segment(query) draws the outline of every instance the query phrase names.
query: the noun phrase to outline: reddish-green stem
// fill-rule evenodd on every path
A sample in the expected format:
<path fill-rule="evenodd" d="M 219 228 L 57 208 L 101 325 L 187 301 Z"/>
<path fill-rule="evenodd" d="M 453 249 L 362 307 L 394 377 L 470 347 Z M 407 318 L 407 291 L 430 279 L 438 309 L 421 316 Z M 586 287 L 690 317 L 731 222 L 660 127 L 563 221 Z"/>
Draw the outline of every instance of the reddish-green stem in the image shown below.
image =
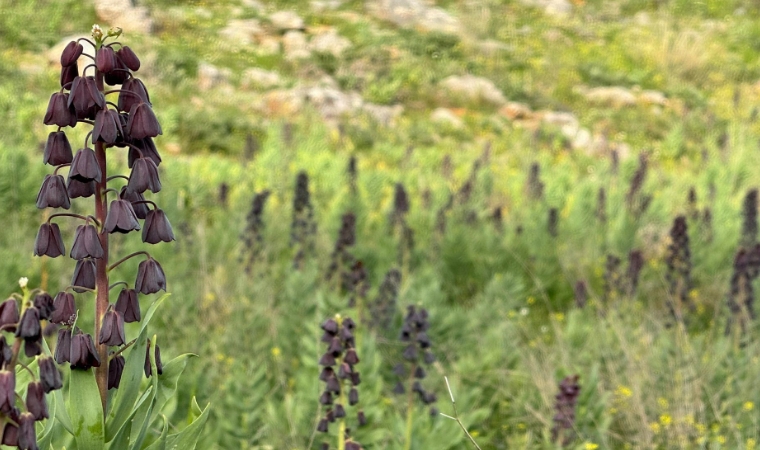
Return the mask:
<path fill-rule="evenodd" d="M 102 319 L 109 305 L 109 281 L 108 277 L 109 245 L 108 233 L 102 229 L 99 236 L 104 252 L 103 257 L 96 260 L 96 288 L 95 323 L 94 338 L 97 343 Z M 97 187 L 95 198 L 96 218 L 101 223 L 105 223 L 107 212 L 106 198 L 107 184 L 107 171 L 105 145 L 101 142 L 95 142 L 95 149 L 96 158 L 102 175 Z M 101 364 L 96 370 L 96 379 L 99 390 L 104 417 L 107 412 L 108 355 L 108 347 L 104 344 L 98 344 L 97 349 Z M 103 79 L 104 75 L 97 70 L 96 75 L 96 80 L 99 90 L 104 91 Z"/>

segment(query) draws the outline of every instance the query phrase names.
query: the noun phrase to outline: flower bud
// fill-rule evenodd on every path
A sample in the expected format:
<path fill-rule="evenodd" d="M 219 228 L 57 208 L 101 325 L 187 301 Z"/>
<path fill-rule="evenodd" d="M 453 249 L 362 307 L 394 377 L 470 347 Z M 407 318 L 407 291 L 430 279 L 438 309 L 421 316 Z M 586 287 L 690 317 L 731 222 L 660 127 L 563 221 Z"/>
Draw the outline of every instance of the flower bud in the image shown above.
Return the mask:
<path fill-rule="evenodd" d="M 72 41 L 67 44 L 62 53 L 60 60 L 61 66 L 66 67 L 76 63 L 78 59 L 83 52 L 83 46 L 76 41 Z"/>
<path fill-rule="evenodd" d="M 49 133 L 44 150 L 43 163 L 55 166 L 72 163 L 73 158 L 72 149 L 68 140 L 65 132 L 61 131 L 55 131 L 50 133 Z"/>
<path fill-rule="evenodd" d="M 126 46 L 122 46 L 115 54 L 123 61 L 127 68 L 133 71 L 138 71 L 140 67 L 140 61 L 136 54 L 132 51 L 130 47 Z"/>
<path fill-rule="evenodd" d="M 75 127 L 77 123 L 77 118 L 75 110 L 70 103 L 70 94 L 58 92 L 51 95 L 48 106 L 43 122 L 46 125 L 56 125 L 60 127 Z"/>
<path fill-rule="evenodd" d="M 65 250 L 63 240 L 61 236 L 59 226 L 54 223 L 48 223 L 46 222 L 41 225 L 38 231 L 35 241 L 34 256 L 48 256 L 54 258 L 65 254 Z"/>
<path fill-rule="evenodd" d="M 85 258 L 92 258 L 99 259 L 104 256 L 104 250 L 99 238 L 98 232 L 94 225 L 88 224 L 84 225 L 79 225 L 77 228 L 74 241 L 70 253 L 70 258 L 77 260 L 81 260 Z"/>
<path fill-rule="evenodd" d="M 71 337 L 70 362 L 71 368 L 74 369 L 88 370 L 92 367 L 99 367 L 101 363 L 93 341 L 92 336 L 88 334 L 84 334 L 81 332 Z"/>
<path fill-rule="evenodd" d="M 358 357 L 354 348 L 349 348 L 351 349 L 348 349 L 344 357 L 344 362 L 349 364 L 353 366 L 354 365 L 358 363 L 359 363 L 360 359 Z"/>
<path fill-rule="evenodd" d="M 108 46 L 104 46 L 97 50 L 95 62 L 98 71 L 105 73 L 109 73 L 119 66 L 116 59 L 116 54 L 112 48 Z"/>
<path fill-rule="evenodd" d="M 132 105 L 129 111 L 129 117 L 127 125 L 127 134 L 134 139 L 142 139 L 148 137 L 155 137 L 162 134 L 162 129 L 156 117 L 149 104 L 143 102 Z"/>
<path fill-rule="evenodd" d="M 43 209 L 47 207 L 69 209 L 70 207 L 70 201 L 63 177 L 61 175 L 53 174 L 47 174 L 45 177 L 37 197 L 36 205 L 38 209 Z"/>
<path fill-rule="evenodd" d="M 32 415 L 35 421 L 43 420 L 49 417 L 47 404 L 45 398 L 45 391 L 41 382 L 30 382 L 27 388 L 26 403 L 27 409 Z"/>
<path fill-rule="evenodd" d="M 120 312 L 111 310 L 108 310 L 103 317 L 99 337 L 98 343 L 110 346 L 119 346 L 125 344 L 124 319 Z"/>
<path fill-rule="evenodd" d="M 92 181 L 101 182 L 102 173 L 95 154 L 94 150 L 90 148 L 81 148 L 75 155 L 71 164 L 69 175 L 69 179 L 75 179 L 82 182 L 87 182 Z"/>
<path fill-rule="evenodd" d="M 61 68 L 60 83 L 61 87 L 65 89 L 70 89 L 73 82 L 76 77 L 79 76 L 79 70 L 78 65 L 79 64 L 75 63 L 70 66 L 63 67 Z"/>
<path fill-rule="evenodd" d="M 117 232 L 126 234 L 127 233 L 134 230 L 140 230 L 140 226 L 131 203 L 125 200 L 119 199 L 111 202 L 104 226 L 105 231 L 109 233 L 113 233 Z"/>
<path fill-rule="evenodd" d="M 142 193 L 148 190 L 154 193 L 160 192 L 162 186 L 158 174 L 157 167 L 152 159 L 148 158 L 138 158 L 134 162 L 127 187 L 129 191 Z"/>
<path fill-rule="evenodd" d="M 72 324 L 76 315 L 76 311 L 75 300 L 73 294 L 63 292 L 59 292 L 55 297 L 53 303 L 53 312 L 51 315 L 50 322 L 60 324 Z"/>
<path fill-rule="evenodd" d="M 108 375 L 108 389 L 119 388 L 120 382 L 125 364 L 125 359 L 122 355 L 118 355 L 109 360 Z"/>
<path fill-rule="evenodd" d="M 349 392 L 349 397 L 348 395 L 350 405 L 353 406 L 357 404 L 359 400 L 358 391 L 357 389 L 352 387 L 350 391 Z"/>
<path fill-rule="evenodd" d="M 88 290 L 94 290 L 96 286 L 96 266 L 94 261 L 90 258 L 87 258 L 77 261 L 71 283 L 75 292 L 80 293 L 85 292 Z"/>
<path fill-rule="evenodd" d="M 149 378 L 152 374 L 152 368 L 150 360 L 150 353 L 149 355 L 150 347 L 150 340 L 148 340 L 144 368 L 145 375 Z M 157 344 L 155 347 L 155 361 L 158 374 L 160 376 L 163 372 L 163 368 L 162 363 L 160 357 L 160 349 Z"/>
<path fill-rule="evenodd" d="M 319 422 L 317 427 L 317 431 L 320 432 L 327 433 L 328 431 L 328 427 L 329 423 L 327 419 L 326 418 L 322 418 Z"/>
<path fill-rule="evenodd" d="M 141 319 L 141 315 L 137 292 L 133 289 L 128 289 L 124 288 L 120 292 L 116 303 L 114 309 L 122 314 L 125 323 L 139 322 Z"/>
<path fill-rule="evenodd" d="M 159 263 L 150 257 L 149 258 L 141 262 L 138 267 L 138 271 L 135 285 L 135 290 L 146 295 L 158 292 L 160 290 L 166 291 L 166 281 L 164 272 Z"/>
<path fill-rule="evenodd" d="M 154 244 L 161 242 L 170 242 L 175 240 L 172 228 L 163 210 L 159 209 L 156 209 L 149 211 L 145 219 L 144 226 L 142 232 L 142 240 L 147 243 Z"/>
<path fill-rule="evenodd" d="M 48 393 L 54 390 L 62 389 L 62 376 L 53 359 L 49 357 L 43 357 L 38 360 L 40 381 L 42 385 L 44 392 Z"/>
<path fill-rule="evenodd" d="M 346 416 L 345 410 L 342 404 L 338 403 L 339 404 L 335 404 L 334 415 L 336 419 L 342 418 Z"/>
<path fill-rule="evenodd" d="M 360 410 L 357 415 L 358 422 L 360 427 L 366 425 L 367 421 L 364 413 L 363 410 Z"/>

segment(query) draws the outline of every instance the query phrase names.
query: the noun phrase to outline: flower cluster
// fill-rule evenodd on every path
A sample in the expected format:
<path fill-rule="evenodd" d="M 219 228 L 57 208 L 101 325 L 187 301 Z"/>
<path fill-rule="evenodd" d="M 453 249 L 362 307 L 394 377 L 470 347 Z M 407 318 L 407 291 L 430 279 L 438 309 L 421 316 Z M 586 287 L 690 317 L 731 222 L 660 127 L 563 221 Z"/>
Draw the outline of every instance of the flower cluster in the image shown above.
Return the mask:
<path fill-rule="evenodd" d="M 556 402 L 554 407 L 556 412 L 553 419 L 554 425 L 551 431 L 551 438 L 553 442 L 566 446 L 572 441 L 573 437 L 572 431 L 575 418 L 575 409 L 580 391 L 580 386 L 578 383 L 579 375 L 572 375 L 565 378 L 559 383 L 559 391 L 555 397 Z"/>
<path fill-rule="evenodd" d="M 391 231 L 396 235 L 398 240 L 397 261 L 399 265 L 403 265 L 406 258 L 413 248 L 414 242 L 414 234 L 412 229 L 408 226 L 406 217 L 410 209 L 410 203 L 408 195 L 402 183 L 396 183 L 394 196 L 393 207 L 390 216 Z"/>
<path fill-rule="evenodd" d="M 543 198 L 544 188 L 544 184 L 541 180 L 540 173 L 540 165 L 536 162 L 531 164 L 525 190 L 528 198 L 534 200 L 539 200 Z"/>
<path fill-rule="evenodd" d="M 752 285 L 754 280 L 760 275 L 760 243 L 750 249 L 740 248 L 735 256 L 733 267 L 733 272 L 730 284 L 730 290 L 727 301 L 730 312 L 732 313 L 728 320 L 726 327 L 726 334 L 730 333 L 734 323 L 738 323 L 742 332 L 746 332 L 749 325 L 749 321 L 754 319 L 754 290 Z"/>
<path fill-rule="evenodd" d="M 651 195 L 646 195 L 642 193 L 645 180 L 648 173 L 648 162 L 647 155 L 643 153 L 639 157 L 639 165 L 630 183 L 628 192 L 626 194 L 626 204 L 629 211 L 637 218 L 647 210 L 652 198 Z"/>
<path fill-rule="evenodd" d="M 758 226 L 757 210 L 758 206 L 758 189 L 753 189 L 748 191 L 744 199 L 742 217 L 743 217 L 742 228 L 741 246 L 748 249 L 755 245 L 757 242 Z"/>
<path fill-rule="evenodd" d="M 401 280 L 401 272 L 397 269 L 393 268 L 387 272 L 378 290 L 377 296 L 370 306 L 370 315 L 371 319 L 370 326 L 381 329 L 386 330 L 390 327 L 391 322 L 396 311 L 396 307 Z"/>
<path fill-rule="evenodd" d="M 62 376 L 52 358 L 42 355 L 42 322 L 50 319 L 53 309 L 53 300 L 49 294 L 37 290 L 29 291 L 26 286 L 26 279 L 22 279 L 21 285 L 23 296 L 17 294 L 0 304 L 0 329 L 5 333 L 0 333 L 0 419 L 3 423 L 1 444 L 15 446 L 23 450 L 38 450 L 35 426 L 35 422 L 49 418 L 49 414 L 45 394 L 62 388 Z M 32 376 L 32 381 L 27 384 L 25 401 L 21 408 L 17 405 L 16 382 L 16 371 L 17 365 L 24 367 Z M 36 359 L 38 370 L 36 376 L 29 363 L 20 362 L 22 344 L 25 357 Z"/>
<path fill-rule="evenodd" d="M 263 232 L 264 228 L 263 215 L 263 211 L 267 200 L 270 194 L 269 190 L 265 190 L 255 194 L 252 202 L 251 209 L 247 216 L 247 224 L 242 238 L 244 245 L 246 254 L 245 259 L 245 268 L 247 273 L 250 273 L 254 264 L 261 256 L 263 244 Z"/>
<path fill-rule="evenodd" d="M 418 308 L 409 304 L 400 335 L 400 340 L 406 344 L 403 354 L 403 358 L 408 364 L 398 363 L 392 371 L 400 378 L 394 388 L 394 393 L 402 394 L 408 391 L 404 384 L 405 378 L 409 384 L 410 393 L 418 393 L 418 398 L 424 405 L 433 405 L 437 400 L 436 394 L 423 388 L 420 380 L 426 378 L 426 372 L 422 363 L 430 366 L 436 359 L 431 349 L 432 344 L 426 331 L 429 329 L 428 314 L 424 308 Z M 437 408 L 431 406 L 430 411 L 431 416 L 436 416 L 438 412 Z"/>
<path fill-rule="evenodd" d="M 559 217 L 558 210 L 555 206 L 549 209 L 548 213 L 547 226 L 547 230 L 550 236 L 554 237 L 558 237 L 558 233 Z"/>
<path fill-rule="evenodd" d="M 24 310 L 19 328 L 25 341 L 26 354 L 34 353 L 36 328 L 30 324 L 43 317 L 64 327 L 59 330 L 55 358 L 58 363 L 69 362 L 72 369 L 86 370 L 97 366 L 96 376 L 104 405 L 106 388 L 116 388 L 124 359 L 116 351 L 110 359 L 108 349 L 127 345 L 123 323 L 140 321 L 138 294 L 152 294 L 167 288 L 163 267 L 146 252 L 134 253 L 109 266 L 109 235 L 142 231 L 142 242 L 154 244 L 176 240 L 165 213 L 143 195 L 148 191 L 156 193 L 162 189 L 158 168 L 162 161 L 152 140 L 163 132 L 154 113 L 146 85 L 133 74 L 140 69 L 140 60 L 129 47 L 118 42 L 105 42 L 120 35 L 120 30 L 103 31 L 97 25 L 93 27 L 93 41 L 82 39 L 68 43 L 61 55 L 61 90 L 51 96 L 43 124 L 58 127 L 48 135 L 42 162 L 54 167 L 53 173 L 46 176 L 37 197 L 37 208 L 71 209 L 72 199 L 92 197 L 94 204 L 94 215 L 63 213 L 53 214 L 39 227 L 33 254 L 55 258 L 66 254 L 66 245 L 56 221 L 64 217 L 79 219 L 84 223 L 78 226 L 68 254 L 76 263 L 70 287 L 62 290 L 49 303 L 49 309 L 35 305 Z M 96 292 L 94 334 L 86 333 L 74 326 L 77 308 L 74 293 Z M 147 257 L 139 265 L 133 287 L 124 282 L 109 285 L 108 272 L 123 262 L 139 254 Z M 107 174 L 107 148 L 125 148 L 130 176 Z M 75 154 L 63 128 L 74 127 L 81 123 L 93 127 Z M 125 284 L 115 304 L 109 303 L 109 290 L 119 284 Z M 96 50 L 94 54 L 84 53 L 84 40 Z M 79 60 L 91 60 L 79 73 Z M 60 173 L 68 169 L 67 179 Z M 106 85 L 121 87 L 107 90 Z"/>
<path fill-rule="evenodd" d="M 600 187 L 597 194 L 597 204 L 595 213 L 596 217 L 600 224 L 606 223 L 607 219 L 607 206 L 606 191 L 604 187 Z"/>
<path fill-rule="evenodd" d="M 690 305 L 688 294 L 691 288 L 691 256 L 686 218 L 683 216 L 678 216 L 675 220 L 670 232 L 671 241 L 667 249 L 666 262 L 667 268 L 666 277 L 669 287 L 669 295 L 668 306 L 673 317 L 679 321 L 683 321 L 683 307 Z"/>
<path fill-rule="evenodd" d="M 356 237 L 356 216 L 352 213 L 347 213 L 342 216 L 340 228 L 331 257 L 331 262 L 328 268 L 326 278 L 329 282 L 335 275 L 339 273 L 343 289 L 349 289 L 346 284 L 350 277 L 346 276 L 346 270 L 353 266 L 355 262 L 355 258 L 349 249 L 355 245 Z"/>
<path fill-rule="evenodd" d="M 627 291 L 628 295 L 633 296 L 636 292 L 638 286 L 640 274 L 644 266 L 644 258 L 643 253 L 639 250 L 630 250 L 628 257 L 628 266 L 626 274 L 627 280 Z"/>
<path fill-rule="evenodd" d="M 314 241 L 316 234 L 316 222 L 314 216 L 314 208 L 311 202 L 311 198 L 309 188 L 309 179 L 306 172 L 302 171 L 297 174 L 293 204 L 293 215 L 291 227 L 291 246 L 296 246 L 297 250 L 294 260 L 294 268 L 300 268 L 307 254 L 313 252 L 315 245 Z"/>
<path fill-rule="evenodd" d="M 357 260 L 347 273 L 348 279 L 344 281 L 348 288 L 349 299 L 348 306 L 352 307 L 356 306 L 358 302 L 364 303 L 370 286 L 369 281 L 369 276 L 365 267 L 362 261 Z"/>
<path fill-rule="evenodd" d="M 347 171 L 349 190 L 351 195 L 355 196 L 358 192 L 357 188 L 358 172 L 357 165 L 357 161 L 356 156 L 352 155 L 349 160 L 347 167 Z"/>
<path fill-rule="evenodd" d="M 360 361 L 355 348 L 355 341 L 353 333 L 356 325 L 351 318 L 338 316 L 327 320 L 320 326 L 324 332 L 321 340 L 329 346 L 324 355 L 320 358 L 319 363 L 323 368 L 318 379 L 325 383 L 325 389 L 322 393 L 319 400 L 320 404 L 327 407 L 325 414 L 320 420 L 317 427 L 317 431 L 327 433 L 329 424 L 339 420 L 341 424 L 339 433 L 345 433 L 344 437 L 339 435 L 339 440 L 346 439 L 345 448 L 357 450 L 362 449 L 359 444 L 349 438 L 350 431 L 345 424 L 347 414 L 345 406 L 347 401 L 349 406 L 355 406 L 359 401 L 359 394 L 357 388 L 361 381 L 360 374 L 355 367 Z M 362 426 L 367 422 L 363 411 L 359 410 L 357 414 L 358 425 Z"/>

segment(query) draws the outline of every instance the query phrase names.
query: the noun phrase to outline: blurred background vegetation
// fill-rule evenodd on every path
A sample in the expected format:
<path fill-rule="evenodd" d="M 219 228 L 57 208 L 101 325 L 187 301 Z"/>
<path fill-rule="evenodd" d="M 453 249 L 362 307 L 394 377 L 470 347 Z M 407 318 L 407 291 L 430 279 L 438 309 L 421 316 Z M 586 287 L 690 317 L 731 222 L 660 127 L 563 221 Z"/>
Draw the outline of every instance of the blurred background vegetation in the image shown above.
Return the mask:
<path fill-rule="evenodd" d="M 181 422 L 193 395 L 213 409 L 200 449 L 315 449 L 326 437 L 314 433 L 319 414 L 319 323 L 339 312 L 359 322 L 360 403 L 369 423 L 353 433 L 366 449 L 404 448 L 407 401 L 391 393 L 402 348 L 398 335 L 406 305 L 420 305 L 429 310 L 430 336 L 437 359 L 423 383 L 438 394 L 438 410 L 451 413 L 443 376 L 449 376 L 464 423 L 483 448 L 549 448 L 556 386 L 565 375 L 579 374 L 581 387 L 571 448 L 755 448 L 758 437 L 760 347 L 754 322 L 744 334 L 725 335 L 734 257 L 742 242 L 743 199 L 759 182 L 760 4 L 753 0 L 439 0 L 371 0 L 61 1 L 0 0 L 0 213 L 0 284 L 10 294 L 22 275 L 54 292 L 69 284 L 73 263 L 31 257 L 35 232 L 42 215 L 33 202 L 47 168 L 41 163 L 42 146 L 49 130 L 41 123 L 50 94 L 59 89 L 57 60 L 65 42 L 88 33 L 93 23 L 124 28 L 124 38 L 144 61 L 138 76 L 144 79 L 165 134 L 155 141 L 165 161 L 160 167 L 164 189 L 156 196 L 173 224 L 178 241 L 151 249 L 166 271 L 171 296 L 154 319 L 165 359 L 187 351 L 198 354 L 167 414 Z M 356 243 L 349 251 L 366 268 L 369 290 L 352 308 L 346 288 L 325 280 L 343 213 L 356 214 Z M 673 321 L 667 303 L 674 300 L 667 276 L 671 224 L 681 214 L 687 219 L 692 268 L 684 324 Z M 460 449 L 469 445 L 456 424 L 415 405 L 411 449 Z M 313 250 L 294 268 L 298 246 L 291 245 L 295 176 L 306 171 L 316 227 Z M 377 299 L 387 271 L 396 268 L 402 274 L 389 327 L 374 326 L 364 311 Z M 402 184 L 410 205 L 401 228 L 392 224 L 397 182 Z M 632 250 L 643 256 L 637 289 L 624 287 Z M 113 239 L 118 252 L 140 247 L 136 239 Z M 112 171 L 126 171 L 126 154 L 112 158 Z M 253 214 L 254 196 L 266 189 L 270 194 Z M 74 144 L 84 138 L 83 126 L 68 135 Z M 347 167 L 355 158 L 355 189 Z M 131 279 L 133 266 L 115 274 Z"/>

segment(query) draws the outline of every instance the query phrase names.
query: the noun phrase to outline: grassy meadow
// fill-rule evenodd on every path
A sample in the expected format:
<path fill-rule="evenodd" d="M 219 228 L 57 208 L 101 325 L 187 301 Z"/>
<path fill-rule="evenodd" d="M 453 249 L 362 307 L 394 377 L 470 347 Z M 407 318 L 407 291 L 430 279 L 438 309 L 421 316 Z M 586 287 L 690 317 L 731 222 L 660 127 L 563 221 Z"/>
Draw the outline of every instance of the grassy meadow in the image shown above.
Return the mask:
<path fill-rule="evenodd" d="M 298 12 L 309 28 L 332 27 L 353 44 L 341 57 L 318 53 L 298 62 L 220 40 L 217 34 L 231 18 L 265 18 L 235 2 L 144 0 L 156 25 L 151 35 L 125 35 L 145 57 L 151 98 L 165 134 L 155 140 L 164 160 L 159 169 L 164 188 L 156 196 L 173 226 L 178 241 L 150 248 L 165 270 L 170 294 L 151 322 L 166 360 L 185 352 L 194 353 L 175 397 L 162 412 L 177 429 L 187 422 L 192 396 L 212 410 L 198 448 L 240 450 L 335 448 L 337 425 L 326 434 L 315 431 L 326 409 L 320 404 L 321 323 L 337 314 L 353 319 L 361 380 L 358 405 L 347 408 L 351 435 L 366 449 L 461 449 L 473 447 L 456 422 L 429 411 L 454 414 L 444 378 L 448 376 L 462 423 L 482 449 L 755 449 L 760 438 L 760 328 L 750 317 L 744 330 L 737 325 L 751 310 L 754 277 L 736 268 L 736 254 L 757 244 L 757 202 L 747 207 L 745 197 L 760 186 L 760 83 L 760 12 L 752 1 L 580 1 L 567 16 L 555 16 L 511 0 L 435 1 L 462 21 L 465 35 L 455 36 L 398 27 L 370 16 L 361 0 L 347 1 L 334 10 L 316 11 L 303 1 L 264 2 L 266 12 L 286 9 Z M 45 53 L 68 36 L 85 33 L 99 20 L 89 2 L 0 1 L 0 218 L 0 286 L 10 295 L 21 276 L 53 292 L 71 283 L 72 260 L 32 257 L 36 230 L 46 214 L 35 208 L 35 197 L 45 173 L 40 150 L 50 128 L 41 124 L 50 94 L 58 90 L 58 72 Z M 243 71 L 253 66 L 279 72 L 288 88 L 326 75 L 373 104 L 405 106 L 393 125 L 380 124 L 366 113 L 346 114 L 331 123 L 307 105 L 295 114 L 264 114 L 257 106 L 266 92 L 242 86 Z M 507 98 L 539 111 L 572 112 L 593 136 L 603 136 L 605 144 L 576 149 L 556 124 L 513 122 L 491 104 L 448 104 L 438 86 L 446 76 L 468 73 L 491 79 Z M 393 394 L 406 346 L 398 337 L 409 305 L 426 309 L 433 361 L 420 382 L 438 400 L 426 405 L 410 393 L 411 377 L 404 375 L 405 394 Z M 579 87 L 617 86 L 662 92 L 668 103 L 615 106 L 595 102 L 578 92 Z M 578 374 L 580 389 L 567 445 L 552 441 L 556 395 L 561 379 Z M 229 70 L 227 80 L 208 89 L 199 87 L 199 65 L 206 63 Z M 312 214 L 294 215 L 296 176 L 305 171 Z M 443 104 L 462 120 L 459 126 L 432 121 L 429 112 Z M 355 237 L 335 246 L 346 213 L 355 216 Z M 118 254 L 141 249 L 138 237 L 111 239 Z M 688 238 L 684 254 L 683 232 L 672 235 L 676 217 L 683 217 Z M 110 171 L 126 171 L 126 153 L 111 159 Z M 131 280 L 136 264 L 117 269 L 112 277 Z M 487 52 L 478 44 L 488 39 L 505 44 Z M 71 132 L 72 145 L 85 137 L 85 126 Z M 76 201 L 71 211 L 87 211 L 91 203 Z M 366 426 L 355 427 L 358 409 L 366 415 Z M 307 230 L 293 239 L 294 221 Z M 140 296 L 143 309 L 148 306 L 155 296 Z M 728 303 L 745 302 L 733 313 Z"/>

